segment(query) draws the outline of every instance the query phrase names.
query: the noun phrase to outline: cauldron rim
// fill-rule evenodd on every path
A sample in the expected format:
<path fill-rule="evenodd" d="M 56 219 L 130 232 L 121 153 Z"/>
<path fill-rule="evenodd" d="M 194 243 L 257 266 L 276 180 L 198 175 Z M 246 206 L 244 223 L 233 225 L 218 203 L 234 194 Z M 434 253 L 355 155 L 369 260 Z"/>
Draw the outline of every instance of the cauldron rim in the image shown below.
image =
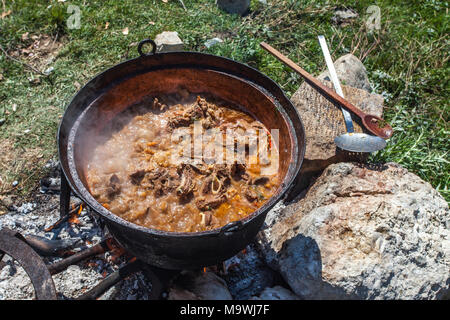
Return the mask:
<path fill-rule="evenodd" d="M 94 199 L 78 176 L 70 173 L 70 166 L 67 168 L 61 164 L 62 171 L 71 189 L 83 200 L 92 200 L 86 203 L 109 222 L 115 223 L 128 228 L 155 236 L 183 238 L 193 238 L 214 236 L 218 236 L 226 232 L 238 229 L 247 224 L 252 220 L 262 214 L 267 212 L 282 199 L 289 190 L 298 175 L 303 162 L 306 146 L 304 138 L 302 142 L 294 145 L 292 158 L 297 160 L 290 163 L 278 193 L 270 198 L 265 204 L 246 217 L 237 221 L 232 222 L 222 227 L 206 231 L 196 232 L 179 232 L 165 231 L 146 227 L 132 223 L 116 215 L 102 206 Z M 265 78 L 276 88 L 277 88 L 284 97 L 290 103 L 298 118 L 299 128 L 295 127 L 290 117 L 283 108 L 279 111 L 283 113 L 283 117 L 292 131 L 295 138 L 295 130 L 300 130 L 304 134 L 304 127 L 300 116 L 297 110 L 286 96 L 284 92 L 275 81 L 255 68 L 229 58 L 210 54 L 192 51 L 174 51 L 141 56 L 121 62 L 97 74 L 76 93 L 68 105 L 60 122 L 58 129 L 58 152 L 59 158 L 61 161 L 63 152 L 68 153 L 67 149 L 62 151 L 61 144 L 63 124 L 70 107 L 87 88 L 100 78 L 111 72 L 131 63 L 140 61 L 141 59 L 152 58 L 164 55 L 192 55 L 202 57 L 208 57 L 221 60 L 231 64 L 236 64 L 243 68 L 245 68 L 257 73 L 260 77 Z M 103 89 L 106 91 L 112 86 L 116 85 L 115 82 Z M 76 183 L 74 185 L 68 175 L 69 173 Z M 143 69 L 142 73 L 150 71 L 150 68 Z M 96 98 L 89 102 L 90 106 L 101 94 Z M 242 81 L 248 81 L 255 85 L 255 83 L 246 79 L 242 79 Z M 76 121 L 72 121 L 72 129 L 75 122 Z M 119 78 L 121 82 L 125 78 Z M 78 187 L 78 185 L 82 187 L 81 191 Z M 270 91 L 264 88 L 268 93 Z M 65 171 L 69 168 L 69 172 Z M 134 73 L 129 76 L 134 76 Z"/>

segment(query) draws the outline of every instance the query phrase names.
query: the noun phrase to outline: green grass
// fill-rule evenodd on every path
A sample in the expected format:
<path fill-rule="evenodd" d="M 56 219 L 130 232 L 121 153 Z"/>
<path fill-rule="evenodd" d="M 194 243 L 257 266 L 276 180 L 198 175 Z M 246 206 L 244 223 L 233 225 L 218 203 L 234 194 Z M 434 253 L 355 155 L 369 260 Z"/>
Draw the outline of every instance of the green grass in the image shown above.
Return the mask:
<path fill-rule="evenodd" d="M 26 31 L 31 35 L 45 34 L 62 39 L 64 46 L 52 64 L 54 71 L 47 77 L 36 74 L 21 64 L 13 61 L 0 54 L 0 117 L 7 120 L 0 128 L 0 138 L 12 142 L 17 153 L 14 170 L 2 173 L 4 187 L 14 180 L 19 180 L 19 186 L 14 192 L 24 195 L 35 187 L 45 160 L 56 155 L 55 137 L 60 115 L 78 88 L 98 73 L 120 62 L 137 56 L 136 42 L 145 38 L 154 38 L 156 34 L 166 30 L 177 31 L 188 49 L 225 56 L 248 64 L 259 69 L 279 83 L 289 96 L 293 94 L 301 82 L 296 75 L 258 47 L 260 41 L 268 42 L 297 62 L 310 73 L 317 74 L 325 67 L 316 35 L 323 34 L 327 37 L 334 59 L 349 52 L 363 59 L 375 91 L 385 96 L 385 117 L 393 126 L 396 132 L 386 149 L 373 155 L 371 161 L 398 162 L 433 185 L 448 201 L 450 197 L 449 184 L 448 138 L 449 134 L 449 35 L 448 1 L 303 1 L 285 0 L 271 1 L 269 7 L 252 0 L 252 13 L 244 18 L 227 14 L 216 8 L 213 0 L 199 0 L 185 1 L 187 12 L 174 0 L 164 3 L 160 0 L 146 1 L 124 1 L 118 6 L 116 1 L 76 1 L 64 2 L 36 0 L 7 1 L 5 11 L 12 10 L 11 14 L 0 20 L 0 45 L 9 52 L 32 42 L 21 38 Z M 331 21 L 334 9 L 341 6 L 351 7 L 359 13 L 359 18 L 346 26 L 336 26 Z M 370 33 L 364 27 L 368 15 L 365 10 L 373 3 L 381 8 L 381 30 Z M 69 30 L 65 23 L 68 17 L 67 7 L 71 3 L 81 8 L 81 29 Z M 215 36 L 223 37 L 223 43 L 208 49 L 204 45 L 204 41 Z M 19 162 L 27 150 L 38 150 L 40 158 Z M 122 29 L 129 27 L 129 35 L 122 35 Z M 30 79 L 40 78 L 40 84 L 33 83 Z"/>

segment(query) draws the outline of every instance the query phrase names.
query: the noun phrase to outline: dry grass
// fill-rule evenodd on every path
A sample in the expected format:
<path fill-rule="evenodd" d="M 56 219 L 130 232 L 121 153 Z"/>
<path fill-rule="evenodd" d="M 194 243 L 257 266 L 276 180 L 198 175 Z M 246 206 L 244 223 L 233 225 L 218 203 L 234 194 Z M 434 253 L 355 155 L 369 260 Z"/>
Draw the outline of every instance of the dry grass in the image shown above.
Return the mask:
<path fill-rule="evenodd" d="M 13 142 L 9 139 L 4 139 L 0 141 L 0 195 L 12 192 L 13 191 L 21 189 L 28 181 L 41 172 L 38 168 L 42 168 L 45 161 L 43 151 L 40 147 L 33 147 L 15 146 Z M 15 181 L 20 181 L 20 183 L 16 186 L 11 185 Z"/>

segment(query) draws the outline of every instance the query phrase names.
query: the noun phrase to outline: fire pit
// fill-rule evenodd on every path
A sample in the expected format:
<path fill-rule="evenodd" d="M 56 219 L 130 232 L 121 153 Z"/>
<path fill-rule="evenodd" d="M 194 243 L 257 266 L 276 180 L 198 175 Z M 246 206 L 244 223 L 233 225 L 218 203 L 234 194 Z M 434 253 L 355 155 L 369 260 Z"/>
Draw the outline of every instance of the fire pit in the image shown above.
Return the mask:
<path fill-rule="evenodd" d="M 201 268 L 189 273 L 167 270 L 151 266 L 137 259 L 127 252 L 114 240 L 89 208 L 84 206 L 76 197 L 72 197 L 70 214 L 59 218 L 58 209 L 53 205 L 57 203 L 57 194 L 45 193 L 36 196 L 35 201 L 44 200 L 31 212 L 15 211 L 0 218 L 0 299 L 120 299 L 180 299 L 180 290 L 192 290 L 192 281 L 185 282 L 187 274 L 199 277 L 203 283 L 212 281 L 213 286 L 224 282 L 224 292 L 230 292 L 235 299 L 246 299 L 259 294 L 266 287 L 284 283 L 278 274 L 267 267 L 252 244 L 237 255 L 215 266 Z"/>
<path fill-rule="evenodd" d="M 4 226 L 0 232 L 0 270 L 9 265 L 15 270 L 20 265 L 27 275 L 22 275 L 19 271 L 9 270 L 10 276 L 2 272 L 0 282 L 4 281 L 5 276 L 10 281 L 15 281 L 24 289 L 20 289 L 22 297 L 34 297 L 39 300 L 53 300 L 64 297 L 64 293 L 79 300 L 97 299 L 103 295 L 121 281 L 137 273 L 141 273 L 152 287 L 148 292 L 147 299 L 159 299 L 169 284 L 172 277 L 178 273 L 149 266 L 130 255 L 112 238 L 106 234 L 103 240 L 89 247 L 84 246 L 75 236 L 65 240 L 52 240 L 45 237 L 14 231 Z M 81 280 L 65 276 L 66 280 L 62 284 L 60 276 L 57 287 L 53 278 L 62 273 L 67 273 L 70 267 L 82 264 L 95 268 L 105 254 L 110 258 L 102 264 L 108 267 L 115 266 L 110 272 L 101 271 L 103 279 L 99 280 L 95 273 L 88 275 L 88 281 L 83 287 L 80 294 L 70 291 L 77 290 L 73 284 Z M 81 204 L 73 208 L 69 215 L 63 217 L 43 231 L 47 232 L 60 233 L 62 228 L 72 230 L 74 225 L 86 225 L 77 219 L 83 208 Z M 30 288 L 26 285 L 26 276 L 30 278 L 34 291 L 34 295 L 28 292 Z M 92 220 L 89 214 L 84 216 L 82 220 Z M 5 290 L 4 283 L 0 287 L 0 293 Z M 17 293 L 9 292 L 13 297 Z M 99 228 L 94 223 L 93 228 Z M 69 289 L 62 289 L 66 285 Z"/>
<path fill-rule="evenodd" d="M 156 46 L 152 40 L 143 40 L 138 47 L 140 57 L 120 64 L 102 73 L 92 80 L 77 94 L 69 105 L 59 127 L 59 154 L 63 173 L 61 187 L 61 207 L 63 215 L 68 212 L 68 201 L 71 189 L 76 194 L 103 219 L 115 240 L 134 256 L 148 264 L 167 269 L 193 269 L 218 263 L 232 256 L 241 250 L 253 239 L 263 223 L 267 212 L 286 195 L 296 178 L 302 163 L 305 146 L 305 134 L 301 120 L 296 110 L 280 88 L 271 80 L 256 70 L 231 60 L 215 56 L 192 52 L 155 53 Z M 279 129 L 280 172 L 282 184 L 275 194 L 260 208 L 246 218 L 229 224 L 221 228 L 203 232 L 189 233 L 166 232 L 142 227 L 121 219 L 99 204 L 87 190 L 83 168 L 83 156 L 90 137 L 98 132 L 109 121 L 125 109 L 152 94 L 176 92 L 181 86 L 193 93 L 208 93 L 224 100 L 243 107 L 257 117 L 268 129 Z M 152 43 L 152 53 L 146 54 L 142 52 L 143 44 Z"/>

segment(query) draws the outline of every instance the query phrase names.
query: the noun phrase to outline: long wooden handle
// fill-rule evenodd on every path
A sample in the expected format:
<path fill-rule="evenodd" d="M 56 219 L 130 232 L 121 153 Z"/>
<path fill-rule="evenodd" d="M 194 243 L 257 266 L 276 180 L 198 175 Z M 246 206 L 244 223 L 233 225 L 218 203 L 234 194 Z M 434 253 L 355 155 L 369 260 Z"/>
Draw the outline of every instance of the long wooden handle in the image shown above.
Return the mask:
<path fill-rule="evenodd" d="M 357 115 L 362 118 L 367 114 L 340 96 L 332 90 L 324 85 L 310 74 L 303 69 L 281 53 L 265 42 L 261 42 L 260 46 L 302 76 L 308 84 L 309 84 L 317 90 L 326 98 L 331 102 L 343 107 L 351 111 Z"/>

